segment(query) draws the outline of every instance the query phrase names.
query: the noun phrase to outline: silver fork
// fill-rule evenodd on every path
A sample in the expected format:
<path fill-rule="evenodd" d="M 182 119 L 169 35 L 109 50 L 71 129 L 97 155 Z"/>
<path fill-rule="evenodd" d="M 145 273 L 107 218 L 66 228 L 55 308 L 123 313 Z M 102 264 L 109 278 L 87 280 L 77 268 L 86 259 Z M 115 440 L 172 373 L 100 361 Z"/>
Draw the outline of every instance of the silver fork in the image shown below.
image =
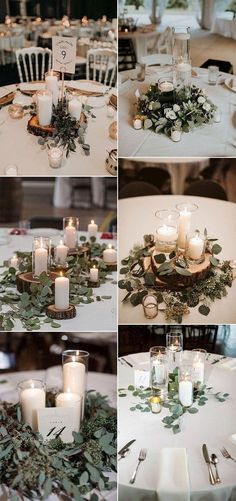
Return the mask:
<path fill-rule="evenodd" d="M 229 459 L 230 459 L 235 462 L 236 462 L 236 459 L 233 458 L 226 449 L 224 446 L 221 450 L 222 455 L 226 458 Z"/>
<path fill-rule="evenodd" d="M 141 449 L 139 454 L 138 463 L 138 464 L 130 480 L 130 484 L 133 484 L 135 481 L 138 469 L 141 463 L 141 462 L 145 460 L 147 454 L 147 450 L 145 449 Z"/>

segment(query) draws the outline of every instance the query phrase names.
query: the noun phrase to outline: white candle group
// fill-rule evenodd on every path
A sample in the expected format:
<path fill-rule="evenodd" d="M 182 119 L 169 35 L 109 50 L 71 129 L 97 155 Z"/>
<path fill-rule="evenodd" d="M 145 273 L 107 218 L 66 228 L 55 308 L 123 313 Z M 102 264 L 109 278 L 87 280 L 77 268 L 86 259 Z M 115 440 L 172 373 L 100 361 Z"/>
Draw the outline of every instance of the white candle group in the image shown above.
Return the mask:
<path fill-rule="evenodd" d="M 103 251 L 103 261 L 108 264 L 116 263 L 117 261 L 117 253 L 115 249 L 113 249 L 111 245 L 108 245 L 108 248 Z"/>
<path fill-rule="evenodd" d="M 48 251 L 46 248 L 42 247 L 39 247 L 35 249 L 34 253 L 35 271 L 34 269 L 35 275 L 36 276 L 38 277 L 42 274 L 40 273 L 46 272 L 47 274 L 48 262 Z"/>
<path fill-rule="evenodd" d="M 187 376 L 186 379 L 179 382 L 179 398 L 180 402 L 184 407 L 188 407 L 192 405 L 193 401 L 193 386 L 192 382 L 187 379 Z"/>
<path fill-rule="evenodd" d="M 55 308 L 59 310 L 65 310 L 69 308 L 69 280 L 67 277 L 61 276 L 55 279 Z"/>
<path fill-rule="evenodd" d="M 166 243 L 176 241 L 178 237 L 177 231 L 175 227 L 167 225 L 162 225 L 164 226 L 160 226 L 157 231 L 157 236 L 159 240 Z"/>
<path fill-rule="evenodd" d="M 178 244 L 179 248 L 184 249 L 186 248 L 186 240 L 191 228 L 191 212 L 186 209 L 188 208 L 184 208 L 184 210 L 180 211 L 180 213 L 178 221 Z"/>
<path fill-rule="evenodd" d="M 189 239 L 188 250 L 188 254 L 189 258 L 193 260 L 197 260 L 201 258 L 203 252 L 204 246 L 204 241 L 197 233 L 195 236 Z"/>
<path fill-rule="evenodd" d="M 58 78 L 53 72 L 53 70 L 52 70 L 46 75 L 45 80 L 46 87 L 52 94 L 52 101 L 54 106 L 57 106 L 59 97 L 59 83 Z"/>
<path fill-rule="evenodd" d="M 76 248 L 77 238 L 77 232 L 76 227 L 69 223 L 68 226 L 65 227 L 64 234 L 64 242 L 66 246 L 70 249 L 74 249 Z"/>
<path fill-rule="evenodd" d="M 31 427 L 33 431 L 38 431 L 37 410 L 45 407 L 46 398 L 44 389 L 34 387 L 34 382 L 32 381 L 30 389 L 29 387 L 21 391 L 20 396 L 20 400 L 22 415 L 22 419 L 24 423 L 28 423 Z"/>
<path fill-rule="evenodd" d="M 54 254 L 55 261 L 56 263 L 61 265 L 65 265 L 67 257 L 68 252 L 68 248 L 66 245 L 65 246 L 61 240 L 60 243 L 55 247 Z"/>
<path fill-rule="evenodd" d="M 94 264 L 93 268 L 90 269 L 90 281 L 93 282 L 98 282 L 98 267 L 97 269 L 95 265 Z"/>
<path fill-rule="evenodd" d="M 37 95 L 37 104 L 38 120 L 40 125 L 42 126 L 46 126 L 50 125 L 52 116 L 52 93 L 48 91 L 40 91 Z"/>
<path fill-rule="evenodd" d="M 99 225 L 95 224 L 94 219 L 93 221 L 92 219 L 90 224 L 88 224 L 88 231 L 89 237 L 96 237 L 97 235 L 98 230 L 98 226 Z"/>
<path fill-rule="evenodd" d="M 68 110 L 71 117 L 76 119 L 78 121 L 80 118 L 82 110 L 82 102 L 79 100 L 74 98 L 74 99 L 69 100 L 68 106 Z"/>

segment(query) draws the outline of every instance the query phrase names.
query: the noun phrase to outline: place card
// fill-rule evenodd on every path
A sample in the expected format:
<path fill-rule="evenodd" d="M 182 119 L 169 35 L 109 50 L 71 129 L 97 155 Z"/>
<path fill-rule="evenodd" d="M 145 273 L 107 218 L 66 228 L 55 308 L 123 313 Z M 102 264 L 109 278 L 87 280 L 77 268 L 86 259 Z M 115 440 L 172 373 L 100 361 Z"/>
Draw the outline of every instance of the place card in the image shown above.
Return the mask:
<path fill-rule="evenodd" d="M 135 369 L 134 374 L 134 383 L 135 387 L 141 387 L 141 386 L 146 388 L 150 386 L 150 375 L 149 371 L 145 370 L 143 370 Z"/>
<path fill-rule="evenodd" d="M 45 408 L 37 410 L 38 422 L 38 431 L 42 436 L 45 441 L 54 439 L 59 438 L 65 443 L 70 443 L 74 441 L 73 434 L 74 431 L 78 431 L 78 415 L 75 409 L 68 408 L 62 407 L 52 407 L 50 408 Z"/>
<path fill-rule="evenodd" d="M 72 37 L 60 37 L 56 36 L 52 38 L 52 52 L 53 58 L 52 67 L 54 71 L 58 71 L 60 72 L 73 74 L 75 73 L 76 53 L 76 38 Z"/>

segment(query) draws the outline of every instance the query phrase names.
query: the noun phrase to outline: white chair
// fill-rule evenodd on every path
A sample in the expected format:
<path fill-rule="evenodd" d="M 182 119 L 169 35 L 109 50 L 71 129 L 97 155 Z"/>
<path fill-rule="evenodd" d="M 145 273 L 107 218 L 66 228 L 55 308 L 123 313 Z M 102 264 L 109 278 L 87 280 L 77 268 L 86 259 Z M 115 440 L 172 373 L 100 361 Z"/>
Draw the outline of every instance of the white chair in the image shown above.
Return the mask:
<path fill-rule="evenodd" d="M 17 66 L 20 82 L 27 82 L 35 80 L 43 80 L 45 72 L 49 71 L 51 69 L 52 61 L 52 52 L 49 48 L 32 47 L 28 48 L 16 50 L 16 56 Z"/>
<path fill-rule="evenodd" d="M 115 50 L 107 49 L 90 49 L 87 54 L 86 76 L 88 80 L 91 79 L 110 86 L 115 85 L 117 66 L 117 53 Z"/>
<path fill-rule="evenodd" d="M 156 53 L 163 54 L 171 54 L 172 50 L 172 31 L 170 27 L 168 27 L 164 30 L 165 31 L 159 35 L 155 40 L 155 42 L 153 46 L 148 48 L 148 52 L 152 54 Z"/>

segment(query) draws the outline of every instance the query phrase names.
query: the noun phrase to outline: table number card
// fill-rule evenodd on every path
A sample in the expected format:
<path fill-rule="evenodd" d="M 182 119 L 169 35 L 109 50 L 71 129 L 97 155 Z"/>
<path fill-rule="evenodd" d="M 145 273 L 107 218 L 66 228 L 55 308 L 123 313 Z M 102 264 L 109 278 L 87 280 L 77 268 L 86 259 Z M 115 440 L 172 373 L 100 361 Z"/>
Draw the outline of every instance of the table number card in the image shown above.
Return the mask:
<path fill-rule="evenodd" d="M 53 59 L 52 66 L 53 70 L 65 73 L 69 73 L 73 74 L 75 73 L 76 53 L 76 38 L 70 37 L 60 37 L 54 36 L 56 37 L 52 37 L 52 47 Z"/>
<path fill-rule="evenodd" d="M 46 408 L 37 410 L 38 420 L 38 428 L 39 432 L 42 436 L 45 441 L 57 438 L 59 438 L 65 443 L 70 443 L 74 441 L 73 434 L 74 431 L 79 432 L 79 418 L 78 414 L 75 409 L 58 407 Z"/>
<path fill-rule="evenodd" d="M 134 383 L 135 387 L 141 387 L 141 386 L 146 388 L 150 386 L 150 372 L 146 370 L 143 370 L 135 369 L 134 374 Z"/>

